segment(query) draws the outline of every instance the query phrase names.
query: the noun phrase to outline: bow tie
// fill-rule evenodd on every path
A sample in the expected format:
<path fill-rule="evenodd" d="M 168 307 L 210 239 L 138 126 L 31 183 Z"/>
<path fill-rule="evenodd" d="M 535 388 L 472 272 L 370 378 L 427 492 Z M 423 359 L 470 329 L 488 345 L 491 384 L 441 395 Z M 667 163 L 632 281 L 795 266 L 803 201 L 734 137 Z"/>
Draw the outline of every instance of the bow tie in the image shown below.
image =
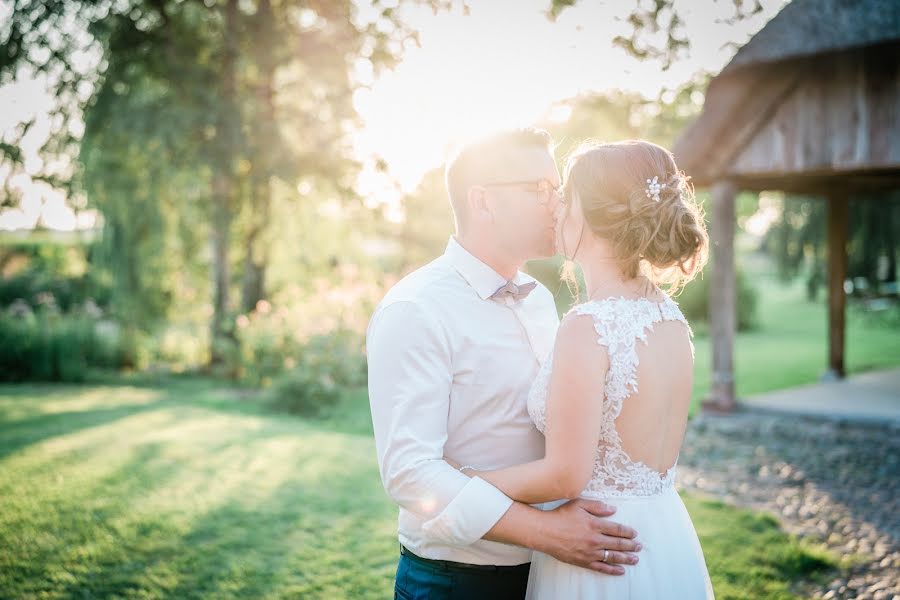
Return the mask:
<path fill-rule="evenodd" d="M 490 296 L 491 299 L 502 299 L 510 296 L 515 302 L 519 302 L 529 295 L 532 290 L 537 286 L 536 282 L 530 282 L 520 285 L 518 285 L 511 281 L 509 281 Z"/>

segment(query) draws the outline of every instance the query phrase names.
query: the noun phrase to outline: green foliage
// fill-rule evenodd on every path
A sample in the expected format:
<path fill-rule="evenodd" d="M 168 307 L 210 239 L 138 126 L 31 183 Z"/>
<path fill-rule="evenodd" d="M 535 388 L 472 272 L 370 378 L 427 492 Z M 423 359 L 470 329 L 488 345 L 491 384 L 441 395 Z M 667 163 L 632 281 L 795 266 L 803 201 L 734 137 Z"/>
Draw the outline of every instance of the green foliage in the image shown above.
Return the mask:
<path fill-rule="evenodd" d="M 900 194 L 895 192 L 876 196 L 859 196 L 851 198 L 849 205 L 848 242 L 848 278 L 860 279 L 862 284 L 852 290 L 859 295 L 897 294 L 898 260 L 900 253 L 900 239 L 896 232 L 900 230 Z M 828 263 L 827 232 L 827 199 L 805 196 L 773 196 L 769 200 L 778 215 L 762 242 L 762 247 L 775 259 L 780 277 L 785 281 L 801 276 L 807 288 L 808 299 L 814 299 L 826 283 Z"/>
<path fill-rule="evenodd" d="M 784 281 L 788 281 L 802 273 L 809 266 L 809 280 L 817 285 L 821 284 L 821 272 L 825 270 L 826 234 L 826 204 L 823 199 L 799 196 L 791 196 L 777 199 L 780 215 L 767 232 L 762 245 L 776 261 L 779 277 Z M 809 298 L 815 298 L 812 293 Z"/>
<path fill-rule="evenodd" d="M 234 307 L 233 290 L 241 284 L 244 311 L 269 294 L 266 275 L 272 256 L 272 224 L 285 215 L 270 210 L 275 186 L 296 190 L 299 182 L 323 184 L 318 201 L 354 200 L 353 182 L 357 169 L 350 134 L 357 122 L 352 95 L 365 77 L 393 64 L 403 46 L 415 34 L 400 18 L 401 12 L 343 1 L 138 0 L 133 2 L 85 2 L 17 3 L 0 39 L 0 82 L 34 70 L 52 72 L 62 121 L 83 114 L 84 135 L 54 130 L 50 137 L 69 148 L 68 158 L 77 157 L 70 179 L 103 216 L 104 230 L 95 267 L 111 284 L 117 318 L 138 332 L 151 332 L 181 304 L 198 304 L 193 288 L 200 288 L 212 305 L 210 358 L 228 362 L 228 339 L 218 340 Z M 0 156 L 20 160 L 18 145 L 30 125 L 25 123 L 14 140 L 0 147 Z M 72 58 L 78 46 L 86 46 L 101 59 L 81 70 Z M 213 286 L 199 280 L 197 267 L 205 268 Z M 295 190 L 290 197 L 295 205 L 304 199 Z M 426 2 L 436 9 L 447 5 L 442 0 Z M 203 252 L 206 241 L 212 240 L 212 255 Z"/>
<path fill-rule="evenodd" d="M 70 276 L 27 270 L 6 278 L 0 278 L 0 306 L 8 306 L 19 300 L 24 301 L 34 310 L 41 304 L 42 298 L 52 297 L 60 310 L 66 312 L 86 303 L 89 303 L 104 311 L 109 309 L 110 297 L 109 289 L 98 281 L 92 272 L 77 276 Z"/>
<path fill-rule="evenodd" d="M 691 48 L 691 40 L 685 36 L 684 22 L 680 15 L 688 3 L 677 2 L 673 0 L 653 0 L 648 2 L 637 0 L 627 18 L 631 30 L 627 36 L 617 35 L 613 40 L 613 44 L 623 49 L 635 58 L 656 60 L 661 63 L 663 70 L 667 69 Z M 763 11 L 763 7 L 760 0 L 733 0 L 733 15 L 727 20 L 733 23 L 749 18 Z M 579 0 L 549 0 L 548 18 L 555 19 L 566 9 L 577 4 Z"/>
<path fill-rule="evenodd" d="M 0 282 L 0 379 L 7 380 L 81 381 L 90 369 L 114 369 L 134 364 L 135 347 L 111 317 L 112 290 L 89 265 L 97 247 L 93 244 L 63 243 L 49 239 L 29 241 L 3 245 L 0 259 L 8 266 L 9 272 Z"/>
<path fill-rule="evenodd" d="M 372 274 L 351 266 L 334 269 L 330 277 L 321 277 L 310 281 L 308 287 L 293 285 L 281 291 L 272 302 L 262 299 L 250 313 L 237 315 L 232 321 L 225 339 L 235 341 L 226 348 L 225 374 L 248 386 L 267 389 L 269 402 L 279 410 L 313 416 L 336 404 L 345 391 L 366 384 L 366 368 L 363 333 L 374 306 L 383 294 L 384 287 L 373 279 Z"/>
<path fill-rule="evenodd" d="M 279 409 L 306 416 L 317 416 L 336 406 L 345 390 L 364 385 L 366 380 L 366 362 L 362 350 L 363 342 L 358 336 L 346 331 L 339 331 L 328 334 L 312 336 L 298 351 L 298 358 L 290 363 L 291 368 L 275 380 L 271 392 L 272 405 Z"/>
<path fill-rule="evenodd" d="M 41 230 L 36 230 L 26 240 L 0 244 L 0 269 L 5 274 L 0 279 L 0 307 L 10 305 L 16 301 L 26 302 L 32 309 L 37 309 L 41 298 L 52 297 L 54 303 L 63 313 L 89 302 L 101 310 L 108 310 L 111 299 L 111 290 L 90 267 L 90 260 L 96 248 L 94 243 L 83 244 L 69 240 L 61 242 L 50 237 L 41 239 Z"/>
<path fill-rule="evenodd" d="M 701 274 L 685 286 L 684 290 L 675 298 L 687 319 L 691 322 L 697 323 L 708 322 L 710 311 L 709 305 L 711 274 L 711 263 L 708 263 Z M 736 268 L 737 318 L 737 327 L 739 332 L 752 329 L 756 326 L 757 318 L 758 292 L 745 270 L 739 264 Z"/>
<path fill-rule="evenodd" d="M 209 348 L 208 333 L 202 327 L 180 322 L 168 322 L 147 335 L 142 337 L 141 362 L 149 370 L 159 372 L 181 373 L 193 371 L 197 371 L 202 365 L 207 365 Z"/>
<path fill-rule="evenodd" d="M 142 31 L 140 19 L 115 13 L 92 23 L 92 33 L 102 43 L 107 60 L 85 115 L 85 130 L 79 154 L 83 185 L 91 206 L 102 212 L 104 225 L 93 269 L 103 274 L 112 286 L 117 317 L 129 326 L 148 332 L 169 315 L 176 291 L 172 288 L 182 260 L 187 258 L 181 251 L 195 246 L 195 237 L 203 234 L 205 228 L 193 208 L 206 184 L 202 165 L 209 152 L 200 137 L 185 132 L 201 132 L 212 125 L 214 98 L 211 89 L 199 94 L 199 86 L 211 86 L 214 74 L 210 65 L 198 65 L 198 56 L 204 51 L 203 36 L 189 35 L 190 27 L 202 23 L 195 7 L 187 6 L 168 22 L 169 29 L 184 31 L 184 37 L 175 38 L 163 49 L 158 46 L 162 41 Z M 186 88 L 178 83 L 181 77 L 189 79 L 195 87 Z M 182 219 L 197 219 L 190 227 L 183 227 Z M 165 29 L 162 23 L 154 21 L 154 26 Z"/>
<path fill-rule="evenodd" d="M 10 311 L 0 317 L 0 381 L 83 381 L 91 369 L 117 369 L 129 361 L 127 348 L 115 324 L 109 321 L 100 321 L 85 314 L 59 314 L 48 308 L 32 313 L 24 306 L 14 306 L 14 314 Z"/>
<path fill-rule="evenodd" d="M 642 133 L 639 120 L 643 110 L 650 102 L 639 94 L 629 92 L 613 91 L 613 92 L 589 94 L 573 98 L 566 103 L 571 110 L 568 118 L 562 122 L 549 121 L 540 125 L 549 131 L 558 145 L 556 149 L 557 158 L 562 163 L 568 154 L 584 140 L 589 139 L 608 141 L 641 137 Z"/>
<path fill-rule="evenodd" d="M 415 190 L 405 196 L 402 201 L 404 216 L 402 223 L 391 223 L 379 217 L 380 234 L 393 240 L 398 244 L 397 263 L 384 265 L 389 271 L 402 272 L 418 267 L 432 260 L 443 253 L 449 237 L 455 230 L 453 213 L 446 187 L 443 168 L 435 168 L 426 173 Z"/>

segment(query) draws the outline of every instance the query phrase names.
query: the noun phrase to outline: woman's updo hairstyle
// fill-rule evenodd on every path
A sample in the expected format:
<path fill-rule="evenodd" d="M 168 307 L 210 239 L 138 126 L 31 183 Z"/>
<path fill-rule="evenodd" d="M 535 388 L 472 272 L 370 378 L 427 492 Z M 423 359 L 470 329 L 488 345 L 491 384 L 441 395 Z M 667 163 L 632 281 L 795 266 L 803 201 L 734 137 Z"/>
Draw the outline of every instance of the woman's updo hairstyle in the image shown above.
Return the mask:
<path fill-rule="evenodd" d="M 568 202 L 575 196 L 579 198 L 587 227 L 597 236 L 611 242 L 623 276 L 632 278 L 643 272 L 654 283 L 667 285 L 669 292 L 676 292 L 700 272 L 708 259 L 708 238 L 702 212 L 696 201 L 687 177 L 678 170 L 671 152 L 653 143 L 638 139 L 611 143 L 588 142 L 577 148 L 568 159 L 565 171 L 564 196 Z"/>

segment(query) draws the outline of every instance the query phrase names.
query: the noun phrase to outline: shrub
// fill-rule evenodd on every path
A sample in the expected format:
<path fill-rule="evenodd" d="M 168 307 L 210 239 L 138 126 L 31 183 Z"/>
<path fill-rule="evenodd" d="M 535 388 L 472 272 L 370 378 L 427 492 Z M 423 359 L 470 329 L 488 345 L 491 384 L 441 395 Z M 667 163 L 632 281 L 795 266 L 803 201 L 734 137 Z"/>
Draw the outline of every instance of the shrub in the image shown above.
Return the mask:
<path fill-rule="evenodd" d="M 275 379 L 270 396 L 274 405 L 282 410 L 306 416 L 318 416 L 326 409 L 334 406 L 340 398 L 343 390 L 363 385 L 366 380 L 366 362 L 362 350 L 362 341 L 358 335 L 345 330 L 311 337 L 300 349 L 297 360 L 288 360 L 289 369 Z"/>
<path fill-rule="evenodd" d="M 108 309 L 111 293 L 108 285 L 101 284 L 90 272 L 79 276 L 67 276 L 56 273 L 30 269 L 0 279 L 0 306 L 8 306 L 15 302 L 26 302 L 32 309 L 37 309 L 41 303 L 41 298 L 51 296 L 62 312 L 75 311 L 89 302 L 99 308 Z"/>
<path fill-rule="evenodd" d="M 380 282 L 351 265 L 346 265 L 325 276 L 312 281 L 305 287 L 293 285 L 275 295 L 272 301 L 260 300 L 253 311 L 234 316 L 232 332 L 236 343 L 234 351 L 225 354 L 230 366 L 222 368 L 244 384 L 268 389 L 268 398 L 281 410 L 311 416 L 334 404 L 347 389 L 364 385 L 366 380 L 366 364 L 364 350 L 364 331 L 372 310 L 383 293 L 385 282 Z"/>
<path fill-rule="evenodd" d="M 692 322 L 708 322 L 709 316 L 710 265 L 706 265 L 702 274 L 688 284 L 680 294 L 675 298 L 686 318 Z M 736 273 L 737 305 L 737 328 L 741 331 L 752 329 L 756 324 L 757 291 L 751 284 L 744 270 L 738 266 Z"/>
<path fill-rule="evenodd" d="M 35 312 L 22 303 L 15 303 L 0 315 L 0 381 L 83 381 L 90 368 L 107 369 L 120 367 L 124 362 L 126 354 L 118 328 L 113 322 L 98 319 L 83 311 L 74 311 L 68 314 L 62 314 L 49 302 L 45 302 L 45 306 Z"/>

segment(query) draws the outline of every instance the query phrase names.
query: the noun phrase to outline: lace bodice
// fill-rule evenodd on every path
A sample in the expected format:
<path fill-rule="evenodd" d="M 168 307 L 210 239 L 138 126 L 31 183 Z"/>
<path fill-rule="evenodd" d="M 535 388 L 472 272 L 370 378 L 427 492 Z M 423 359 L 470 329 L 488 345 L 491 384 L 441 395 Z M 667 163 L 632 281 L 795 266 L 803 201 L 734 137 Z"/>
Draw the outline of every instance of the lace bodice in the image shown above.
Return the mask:
<path fill-rule="evenodd" d="M 658 303 L 645 298 L 632 299 L 621 297 L 587 302 L 573 307 L 573 313 L 592 316 L 599 343 L 607 348 L 610 364 L 605 383 L 605 398 L 597 398 L 603 402 L 602 426 L 594 464 L 593 475 L 582 495 L 586 497 L 644 496 L 655 495 L 674 485 L 677 461 L 664 475 L 640 461 L 632 461 L 624 450 L 615 423 L 625 400 L 637 392 L 636 372 L 638 364 L 637 339 L 647 343 L 647 332 L 653 329 L 654 324 L 664 320 L 676 320 L 684 323 L 692 336 L 689 325 L 675 301 L 665 294 L 664 300 Z M 548 428 L 546 407 L 553 356 L 552 350 L 532 385 L 528 399 L 528 410 L 536 426 L 543 434 Z M 691 341 L 692 355 L 695 347 Z"/>

